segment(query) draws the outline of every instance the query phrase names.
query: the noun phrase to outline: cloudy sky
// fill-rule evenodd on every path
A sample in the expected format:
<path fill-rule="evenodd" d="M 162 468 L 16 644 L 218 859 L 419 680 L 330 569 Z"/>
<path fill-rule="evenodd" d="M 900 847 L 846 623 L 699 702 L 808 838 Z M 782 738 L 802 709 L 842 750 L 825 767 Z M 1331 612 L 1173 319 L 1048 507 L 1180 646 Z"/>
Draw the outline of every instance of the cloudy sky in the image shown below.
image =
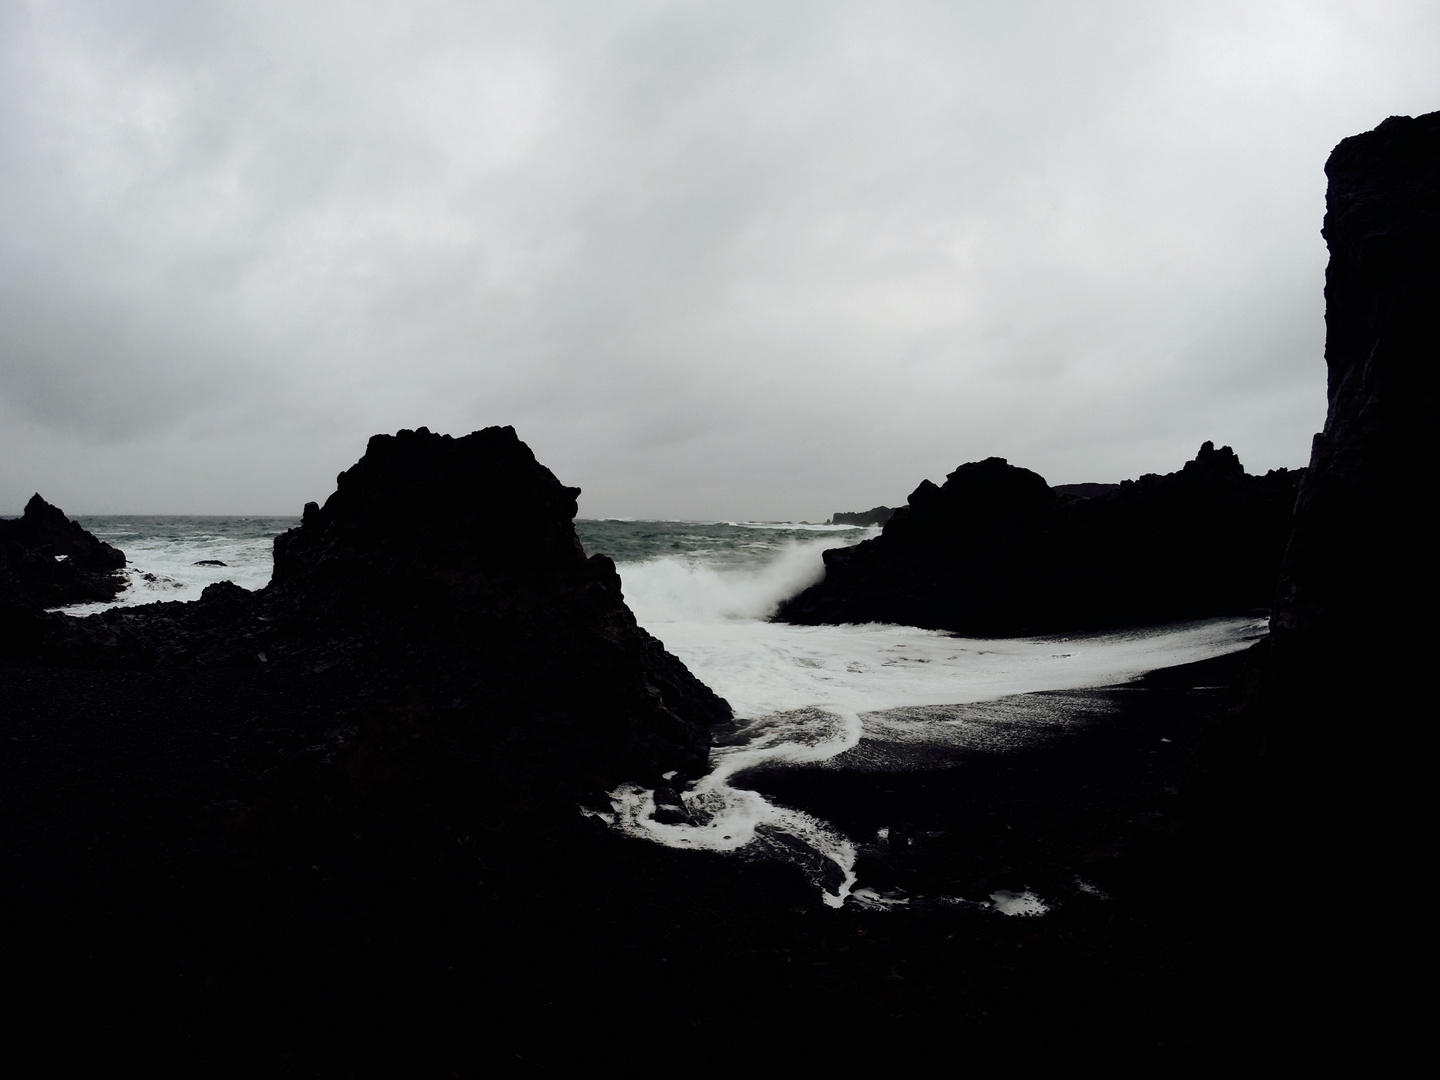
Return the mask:
<path fill-rule="evenodd" d="M 1303 464 L 1323 416 L 1323 163 L 1334 143 L 1387 117 L 1440 109 L 1440 8 L 1431 2 L 1041 3 L 580 0 L 576 2 L 0 2 L 0 514 L 16 514 L 34 489 L 73 513 L 291 513 L 328 493 L 372 433 L 422 425 L 453 433 L 510 423 L 563 481 L 583 487 L 582 515 L 787 518 L 901 501 L 917 482 L 983 456 L 1002 455 L 1061 483 L 1176 469 L 1205 438 L 1232 444 L 1252 471 Z"/>

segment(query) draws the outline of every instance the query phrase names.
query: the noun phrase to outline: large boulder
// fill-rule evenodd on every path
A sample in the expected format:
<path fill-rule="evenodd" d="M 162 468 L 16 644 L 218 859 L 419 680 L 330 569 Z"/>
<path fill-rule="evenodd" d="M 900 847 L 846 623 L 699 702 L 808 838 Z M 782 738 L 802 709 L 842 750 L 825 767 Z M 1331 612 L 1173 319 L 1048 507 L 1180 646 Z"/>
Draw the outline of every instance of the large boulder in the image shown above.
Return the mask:
<path fill-rule="evenodd" d="M 939 486 L 924 480 L 874 540 L 825 553 L 826 578 L 782 605 L 776 619 L 799 623 L 886 622 L 979 635 L 1007 635 L 1109 627 L 1242 612 L 1268 607 L 1289 527 L 1299 473 L 1277 469 L 1264 476 L 1248 476 L 1233 450 L 1207 442 L 1179 472 L 1058 495 L 1039 475 L 996 457 L 960 466 Z"/>

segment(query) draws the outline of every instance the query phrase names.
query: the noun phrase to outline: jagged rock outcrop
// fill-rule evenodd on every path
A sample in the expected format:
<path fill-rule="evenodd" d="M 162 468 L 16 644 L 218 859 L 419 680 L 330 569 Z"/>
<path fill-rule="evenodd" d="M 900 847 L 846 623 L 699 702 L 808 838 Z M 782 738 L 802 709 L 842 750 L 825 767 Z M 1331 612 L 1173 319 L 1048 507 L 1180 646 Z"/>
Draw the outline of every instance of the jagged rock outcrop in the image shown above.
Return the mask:
<path fill-rule="evenodd" d="M 336 679 L 346 721 L 311 756 L 313 765 L 351 794 L 466 801 L 572 803 L 628 779 L 656 780 L 668 769 L 695 775 L 705 768 L 712 729 L 730 719 L 730 708 L 638 625 L 623 599 L 614 563 L 605 556 L 586 557 L 572 526 L 579 489 L 563 486 L 509 427 L 492 427 L 457 439 L 420 429 L 375 437 L 323 506 L 307 503 L 301 525 L 276 539 L 273 583 L 256 594 L 226 582 L 208 587 L 199 601 L 115 609 L 83 620 L 44 615 L 28 641 L 30 660 L 83 666 L 146 667 L 240 666 Z"/>
<path fill-rule="evenodd" d="M 1039 475 L 995 458 L 960 466 L 939 486 L 924 480 L 874 540 L 825 553 L 826 578 L 782 605 L 776 619 L 796 623 L 888 622 L 981 635 L 1005 635 L 1104 627 L 1242 612 L 1268 606 L 1290 524 L 1298 472 L 1277 469 L 1264 476 L 1248 476 L 1232 449 L 1207 443 L 1181 471 L 1167 475 L 1148 475 L 1086 498 L 1058 496 Z"/>
<path fill-rule="evenodd" d="M 20 519 L 0 519 L 0 596 L 13 603 L 43 608 L 83 602 L 112 600 L 126 584 L 119 572 L 127 565 L 123 552 L 100 541 L 37 493 L 29 500 Z"/>
<path fill-rule="evenodd" d="M 894 512 L 894 508 L 883 506 L 876 506 L 867 511 L 857 512 L 835 512 L 828 523 L 834 525 L 873 526 L 882 526 L 886 524 Z"/>
<path fill-rule="evenodd" d="M 301 527 L 276 538 L 274 578 L 258 604 L 270 627 L 257 639 L 268 643 L 267 662 L 383 672 L 389 685 L 419 688 L 427 704 L 388 725 L 426 728 L 430 755 L 475 762 L 498 783 L 550 778 L 597 789 L 674 768 L 693 775 L 705 767 L 711 728 L 729 719 L 730 709 L 641 627 L 625 605 L 615 564 L 605 556 L 586 557 L 572 525 L 580 489 L 562 486 L 507 426 L 454 439 L 422 430 L 372 438 L 363 459 L 337 479 L 337 490 L 322 507 L 308 503 Z M 362 732 L 349 758 L 358 770 L 368 757 L 393 771 L 397 746 L 414 744 L 415 732 Z"/>

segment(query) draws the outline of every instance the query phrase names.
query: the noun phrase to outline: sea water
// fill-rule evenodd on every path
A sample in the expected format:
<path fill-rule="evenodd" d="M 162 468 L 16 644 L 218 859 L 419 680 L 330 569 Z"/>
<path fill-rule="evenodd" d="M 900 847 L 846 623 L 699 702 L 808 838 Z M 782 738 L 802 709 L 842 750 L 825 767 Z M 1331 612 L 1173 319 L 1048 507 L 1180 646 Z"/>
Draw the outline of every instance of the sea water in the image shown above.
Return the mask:
<path fill-rule="evenodd" d="M 60 609 L 71 615 L 86 615 L 117 606 L 131 606 L 164 601 L 190 601 L 198 599 L 205 586 L 227 580 L 251 590 L 265 587 L 273 574 L 273 543 L 275 536 L 299 524 L 299 517 L 192 516 L 83 516 L 75 519 L 97 538 L 120 549 L 126 554 L 125 586 L 115 602 L 74 605 Z"/>
<path fill-rule="evenodd" d="M 1153 670 L 1237 651 L 1265 633 L 1264 619 L 1213 619 L 1108 633 L 986 640 L 891 625 L 791 626 L 769 622 L 779 603 L 823 576 L 822 551 L 872 538 L 878 529 L 790 522 L 697 521 L 578 520 L 575 526 L 588 553 L 607 553 L 618 565 L 626 601 L 639 622 L 734 708 L 737 726 L 712 753 L 708 774 L 677 783 L 690 823 L 668 824 L 655 821 L 655 789 L 635 782 L 612 791 L 608 824 L 629 835 L 674 847 L 782 859 L 801 867 L 830 906 L 845 904 L 854 883 L 855 841 L 813 815 L 771 802 L 743 784 L 743 773 L 761 768 L 836 767 L 874 771 L 930 768 L 954 759 L 954 751 L 998 751 L 1043 740 L 1077 722 L 1074 713 L 1045 698 L 1026 699 L 1028 707 L 1000 707 L 1017 695 L 1115 685 Z M 271 578 L 273 537 L 299 521 L 276 517 L 88 517 L 78 519 L 98 537 L 127 552 L 127 586 L 118 604 L 196 599 L 207 584 L 225 579 L 255 590 Z M 997 911 L 1034 912 L 1038 899 L 1001 898 Z M 92 604 L 63 609 L 85 615 L 112 605 Z"/>

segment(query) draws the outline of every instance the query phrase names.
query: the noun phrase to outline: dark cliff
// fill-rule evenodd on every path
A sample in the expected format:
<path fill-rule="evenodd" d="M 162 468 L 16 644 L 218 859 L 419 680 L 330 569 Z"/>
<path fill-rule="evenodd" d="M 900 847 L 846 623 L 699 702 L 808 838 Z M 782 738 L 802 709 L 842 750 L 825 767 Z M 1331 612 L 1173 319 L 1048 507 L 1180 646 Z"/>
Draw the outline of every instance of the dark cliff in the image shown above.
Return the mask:
<path fill-rule="evenodd" d="M 1350 879 L 1377 869 L 1387 874 L 1405 822 L 1422 813 L 1418 794 L 1426 786 L 1414 755 L 1395 749 L 1426 699 L 1435 646 L 1436 557 L 1425 492 L 1432 489 L 1432 444 L 1436 427 L 1436 372 L 1440 354 L 1440 112 L 1418 117 L 1392 117 L 1371 132 L 1343 140 L 1330 156 L 1324 235 L 1331 254 L 1326 277 L 1328 406 L 1324 430 L 1315 436 L 1280 574 L 1269 640 L 1254 647 L 1226 712 L 1205 734 L 1189 777 L 1163 820 L 1165 827 L 1208 849 L 1247 852 L 1271 863 L 1278 852 L 1301 878 L 1342 852 Z"/>
<path fill-rule="evenodd" d="M 852 547 L 825 552 L 825 579 L 783 604 L 776 619 L 796 623 L 889 622 L 982 635 L 1004 635 L 1104 627 L 1242 612 L 1268 606 L 1289 529 L 1298 472 L 1280 469 L 1263 476 L 1247 475 L 1232 449 L 1207 444 L 1177 473 L 1145 476 L 1084 498 L 1056 494 L 1039 475 L 996 458 L 960 466 L 939 487 L 925 480 L 886 524 L 883 535 Z"/>
<path fill-rule="evenodd" d="M 1295 525 L 1282 572 L 1274 628 L 1279 638 L 1337 632 L 1354 637 L 1368 618 L 1416 610 L 1415 603 L 1434 594 L 1435 566 L 1427 506 L 1420 494 L 1430 486 L 1436 415 L 1436 372 L 1440 357 L 1440 112 L 1416 118 L 1392 117 L 1371 132 L 1342 140 L 1325 166 L 1329 184 L 1323 233 L 1331 254 L 1326 276 L 1328 407 L 1324 430 L 1315 436 L 1309 473 L 1297 504 Z"/>

